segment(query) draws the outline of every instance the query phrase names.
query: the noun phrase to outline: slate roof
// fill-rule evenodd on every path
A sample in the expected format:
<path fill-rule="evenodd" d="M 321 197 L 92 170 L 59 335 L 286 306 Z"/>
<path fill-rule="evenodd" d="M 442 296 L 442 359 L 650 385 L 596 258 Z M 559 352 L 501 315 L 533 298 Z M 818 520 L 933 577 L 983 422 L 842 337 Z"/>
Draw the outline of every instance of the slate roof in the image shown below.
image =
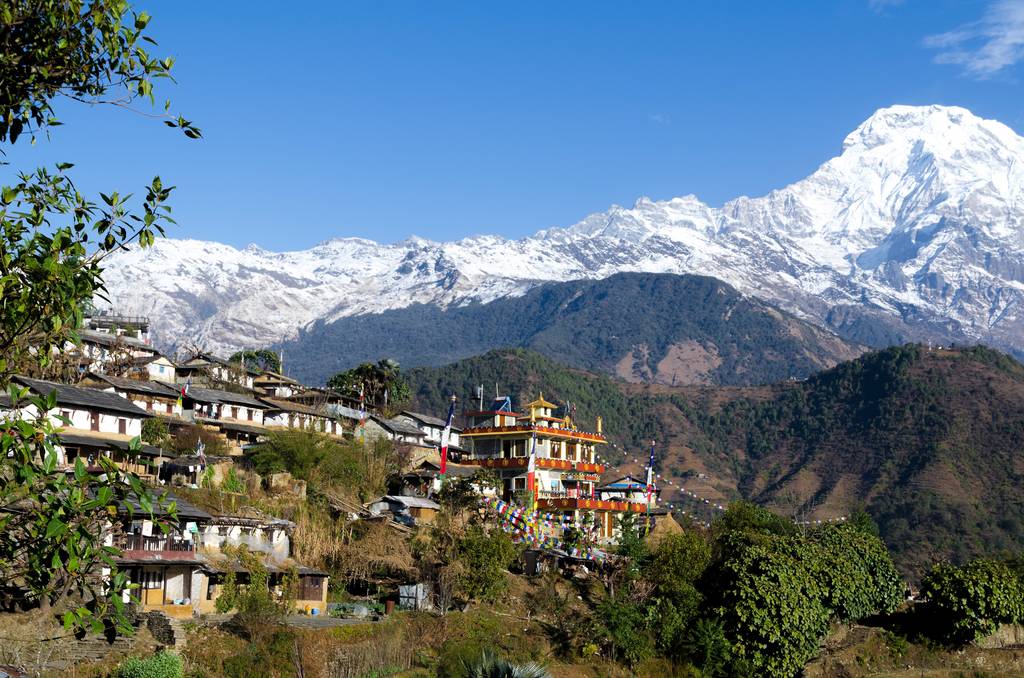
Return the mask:
<path fill-rule="evenodd" d="M 404 421 L 397 419 L 384 419 L 375 415 L 371 415 L 371 418 L 384 428 L 394 433 L 409 435 L 420 437 L 425 437 L 425 434 L 417 427 Z"/>
<path fill-rule="evenodd" d="M 106 411 L 129 415 L 134 417 L 149 418 L 151 414 L 136 406 L 126 399 L 116 394 L 92 388 L 73 386 L 19 376 L 15 376 L 13 380 L 39 395 L 47 395 L 56 390 L 57 405 L 61 405 Z"/>
<path fill-rule="evenodd" d="M 91 373 L 90 377 L 104 382 L 110 386 L 121 390 L 163 397 L 175 398 L 181 393 L 168 385 L 153 381 L 146 381 L 112 376 L 96 373 Z"/>
<path fill-rule="evenodd" d="M 237 405 L 243 405 L 260 409 L 268 409 L 268 405 L 264 403 L 252 396 L 227 391 L 190 386 L 186 397 L 204 403 L 223 403 Z"/>
<path fill-rule="evenodd" d="M 322 417 L 330 417 L 330 415 L 325 409 L 321 409 L 283 399 L 266 397 L 260 399 L 272 409 L 288 412 L 293 412 Z"/>
<path fill-rule="evenodd" d="M 444 429 L 446 425 L 446 421 L 439 418 L 424 414 L 410 411 L 402 411 L 400 414 L 416 420 L 426 425 L 442 429 Z M 453 425 L 452 430 L 457 432 L 461 431 L 461 429 Z"/>
<path fill-rule="evenodd" d="M 160 490 L 155 490 L 150 493 L 154 500 L 154 515 L 167 515 L 166 509 L 171 501 L 175 502 L 179 519 L 195 521 L 201 520 L 206 521 L 212 519 L 211 515 L 174 494 L 168 492 L 163 501 L 158 501 L 161 494 Z M 146 514 L 141 508 L 136 497 L 134 495 L 125 501 L 131 506 L 137 516 Z"/>
<path fill-rule="evenodd" d="M 83 342 L 97 344 L 110 347 L 117 345 L 145 350 L 159 355 L 159 350 L 137 338 L 124 335 L 115 335 L 111 333 L 83 329 L 78 331 L 79 336 Z"/>
<path fill-rule="evenodd" d="M 56 434 L 63 445 L 104 448 L 115 448 L 126 452 L 129 448 L 129 442 L 119 438 L 108 438 L 101 435 L 85 435 L 63 432 Z M 169 455 L 159 447 L 147 445 L 142 445 L 140 451 L 141 455 L 156 457 Z"/>

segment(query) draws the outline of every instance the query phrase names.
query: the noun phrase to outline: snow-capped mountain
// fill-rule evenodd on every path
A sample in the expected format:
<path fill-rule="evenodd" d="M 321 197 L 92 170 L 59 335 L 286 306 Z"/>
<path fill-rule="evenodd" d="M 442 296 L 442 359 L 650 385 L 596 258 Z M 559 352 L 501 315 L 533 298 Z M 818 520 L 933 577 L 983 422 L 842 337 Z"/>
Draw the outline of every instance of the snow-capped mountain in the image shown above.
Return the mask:
<path fill-rule="evenodd" d="M 714 209 L 691 195 L 660 202 L 641 197 L 631 208 L 615 206 L 569 227 L 550 229 L 516 241 L 487 235 L 443 243 L 414 238 L 389 246 L 352 238 L 331 240 L 304 251 L 277 253 L 250 246 L 241 250 L 215 243 L 192 240 L 162 240 L 150 249 L 125 252 L 110 258 L 105 276 L 111 304 L 120 311 L 150 315 L 154 340 L 167 347 L 192 342 L 222 352 L 277 343 L 311 323 L 424 303 L 445 306 L 517 295 L 542 282 L 605 277 L 620 271 L 698 273 L 715 277 L 855 339 L 882 342 L 900 337 L 974 339 L 1024 350 L 1024 139 L 997 121 L 981 119 L 964 108 L 895 106 L 877 111 L 845 139 L 840 152 L 805 179 L 759 198 L 740 197 Z"/>

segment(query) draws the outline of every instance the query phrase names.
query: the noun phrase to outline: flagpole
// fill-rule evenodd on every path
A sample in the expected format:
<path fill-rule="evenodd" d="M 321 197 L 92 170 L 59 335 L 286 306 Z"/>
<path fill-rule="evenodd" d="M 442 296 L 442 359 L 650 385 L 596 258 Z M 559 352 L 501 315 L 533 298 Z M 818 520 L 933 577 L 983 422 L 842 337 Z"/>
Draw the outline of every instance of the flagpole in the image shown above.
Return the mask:
<path fill-rule="evenodd" d="M 653 470 L 655 458 L 655 452 L 656 440 L 651 440 L 651 449 L 647 474 L 647 497 L 645 523 L 645 536 L 650 528 L 650 515 L 651 501 L 653 494 Z"/>

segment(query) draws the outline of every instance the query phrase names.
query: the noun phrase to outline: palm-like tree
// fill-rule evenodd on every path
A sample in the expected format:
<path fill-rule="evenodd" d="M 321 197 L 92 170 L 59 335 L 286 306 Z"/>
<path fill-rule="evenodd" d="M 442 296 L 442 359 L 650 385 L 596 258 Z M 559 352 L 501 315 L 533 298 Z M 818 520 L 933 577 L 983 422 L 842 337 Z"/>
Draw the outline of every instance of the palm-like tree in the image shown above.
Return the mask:
<path fill-rule="evenodd" d="M 542 666 L 534 662 L 523 664 L 514 664 L 499 657 L 490 650 L 485 650 L 479 659 L 471 663 L 466 664 L 466 678 L 552 678 L 550 673 Z"/>

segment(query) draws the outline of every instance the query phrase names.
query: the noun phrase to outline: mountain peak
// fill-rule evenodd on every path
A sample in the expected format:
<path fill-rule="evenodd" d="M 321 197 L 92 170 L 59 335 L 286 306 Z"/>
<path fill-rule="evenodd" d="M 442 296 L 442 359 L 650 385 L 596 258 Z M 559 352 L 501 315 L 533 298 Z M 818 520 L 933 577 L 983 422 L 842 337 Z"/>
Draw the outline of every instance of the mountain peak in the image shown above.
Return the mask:
<path fill-rule="evenodd" d="M 931 105 L 924 106 L 895 105 L 879 109 L 847 136 L 843 144 L 843 151 L 854 149 L 871 149 L 897 142 L 912 142 L 926 140 L 958 145 L 978 133 L 994 135 L 1007 142 L 1012 138 L 1020 139 L 1012 130 L 997 121 L 983 119 L 965 108 L 957 106 Z"/>

